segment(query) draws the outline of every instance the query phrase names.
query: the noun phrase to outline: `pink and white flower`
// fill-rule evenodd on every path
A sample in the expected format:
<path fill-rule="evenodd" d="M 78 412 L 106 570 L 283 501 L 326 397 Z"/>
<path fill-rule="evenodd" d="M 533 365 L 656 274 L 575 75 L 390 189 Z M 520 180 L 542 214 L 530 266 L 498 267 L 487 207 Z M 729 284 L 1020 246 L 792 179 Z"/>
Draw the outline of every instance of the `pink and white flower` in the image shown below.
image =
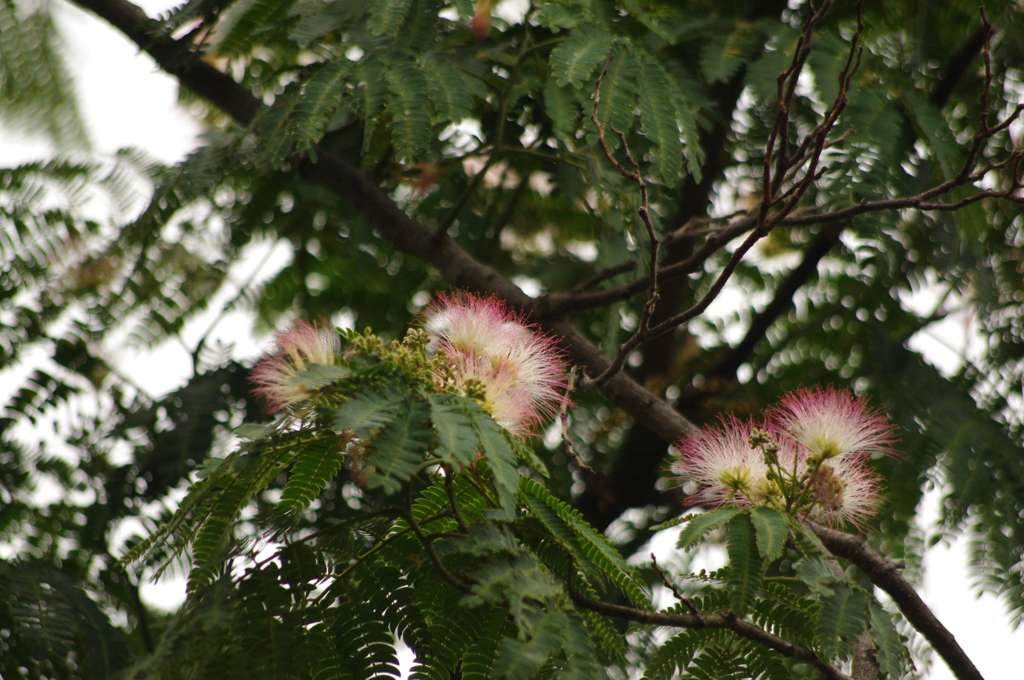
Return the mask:
<path fill-rule="evenodd" d="M 468 293 L 455 296 L 440 295 L 426 310 L 424 326 L 431 339 L 428 350 L 444 356 L 444 371 L 434 376 L 438 386 L 467 396 L 476 392 L 481 404 L 501 426 L 520 437 L 529 435 L 536 424 L 556 411 L 566 401 L 563 395 L 566 384 L 565 360 L 551 338 L 541 333 L 496 298 L 481 298 Z"/>
<path fill-rule="evenodd" d="M 779 407 L 769 413 L 765 423 L 744 423 L 733 417 L 723 418 L 721 427 L 704 429 L 690 434 L 674 446 L 679 457 L 670 468 L 683 480 L 697 483 L 698 491 L 687 498 L 688 504 L 773 506 L 789 510 L 833 526 L 849 523 L 859 526 L 875 514 L 881 501 L 878 477 L 867 463 L 872 455 L 897 455 L 892 447 L 895 437 L 893 425 L 879 412 L 870 410 L 846 391 L 829 389 L 801 390 L 784 396 Z"/>
<path fill-rule="evenodd" d="M 750 446 L 750 438 L 753 427 L 748 423 L 743 423 L 733 417 L 722 418 L 722 427 L 698 430 L 688 435 L 675 446 L 680 458 L 672 464 L 671 470 L 684 478 L 697 483 L 700 489 L 686 499 L 689 505 L 703 504 L 715 505 L 726 504 L 755 504 L 765 496 L 769 488 L 767 475 L 768 469 L 762 453 Z"/>
<path fill-rule="evenodd" d="M 250 379 L 254 386 L 253 393 L 265 397 L 268 413 L 273 413 L 281 409 L 306 400 L 311 396 L 307 389 L 293 380 L 300 371 L 304 371 L 311 364 L 333 365 L 340 351 L 340 343 L 337 333 L 327 326 L 311 324 L 301 320 L 291 330 L 274 334 L 276 349 L 260 361 L 253 369 Z"/>
<path fill-rule="evenodd" d="M 831 388 L 812 390 L 802 389 L 782 397 L 780 407 L 771 414 L 772 419 L 777 427 L 803 446 L 809 455 L 828 459 L 838 456 L 865 454 L 870 456 L 881 455 L 896 455 L 892 445 L 895 440 L 893 425 L 879 412 L 871 410 L 845 390 Z"/>
<path fill-rule="evenodd" d="M 859 526 L 875 515 L 882 498 L 879 494 L 878 476 L 867 465 L 867 459 L 862 454 L 837 458 L 824 462 L 815 474 L 810 477 L 807 482 L 814 501 L 810 514 L 813 519 L 837 528 L 849 523 Z"/>

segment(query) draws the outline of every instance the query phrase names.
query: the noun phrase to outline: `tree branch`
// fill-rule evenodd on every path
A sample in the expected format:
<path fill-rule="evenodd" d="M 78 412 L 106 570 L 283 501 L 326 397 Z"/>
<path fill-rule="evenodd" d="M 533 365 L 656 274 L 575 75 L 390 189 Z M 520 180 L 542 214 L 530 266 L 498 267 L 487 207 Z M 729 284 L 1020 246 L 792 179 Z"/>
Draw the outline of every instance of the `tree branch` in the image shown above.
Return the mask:
<path fill-rule="evenodd" d="M 694 615 L 647 611 L 599 601 L 577 593 L 571 593 L 572 600 L 579 607 L 612 617 L 644 624 L 683 628 L 711 629 L 718 628 L 729 629 L 741 637 L 757 642 L 787 657 L 810 664 L 818 670 L 829 680 L 851 680 L 848 676 L 819 657 L 812 651 L 768 632 L 732 614 Z"/>
<path fill-rule="evenodd" d="M 298 163 L 300 174 L 348 202 L 372 228 L 399 250 L 434 265 L 452 285 L 487 294 L 493 294 L 544 322 L 545 327 L 562 337 L 571 360 L 596 375 L 606 371 L 611 362 L 606 355 L 565 320 L 554 318 L 545 302 L 529 298 L 513 283 L 492 267 L 476 260 L 447 236 L 407 216 L 385 192 L 364 174 L 322 148 L 316 147 L 318 163 L 303 157 Z M 125 0 L 73 0 L 77 4 L 94 12 L 114 25 L 154 58 L 160 66 L 177 77 L 183 86 L 201 95 L 243 125 L 250 123 L 261 107 L 260 102 L 246 89 L 196 56 L 190 61 L 181 60 L 181 51 L 187 48 L 168 37 L 153 37 L 146 31 L 150 21 L 139 8 Z M 669 441 L 673 441 L 695 427 L 666 402 L 657 397 L 621 372 L 606 383 L 601 390 L 613 403 Z"/>
<path fill-rule="evenodd" d="M 896 565 L 871 549 L 862 538 L 850 535 L 812 523 L 808 523 L 813 532 L 830 552 L 851 562 L 867 575 L 874 585 L 888 593 L 906 618 L 926 639 L 947 664 L 958 680 L 983 680 L 982 676 L 952 635 L 936 617 L 910 584 L 904 579 Z"/>
<path fill-rule="evenodd" d="M 707 373 L 712 376 L 733 376 L 739 367 L 749 358 L 757 344 L 765 335 L 774 322 L 791 306 L 794 295 L 817 271 L 817 265 L 838 242 L 843 226 L 827 225 L 811 242 L 805 251 L 803 259 L 778 286 L 771 302 L 753 318 L 746 334 L 742 340 L 723 357 L 721 361 Z"/>
<path fill-rule="evenodd" d="M 958 51 L 951 56 L 944 69 L 942 75 L 935 84 L 930 95 L 930 102 L 938 108 L 943 108 L 948 102 L 951 95 L 970 65 L 974 58 L 984 47 L 987 35 L 987 31 L 984 24 L 971 34 Z"/>

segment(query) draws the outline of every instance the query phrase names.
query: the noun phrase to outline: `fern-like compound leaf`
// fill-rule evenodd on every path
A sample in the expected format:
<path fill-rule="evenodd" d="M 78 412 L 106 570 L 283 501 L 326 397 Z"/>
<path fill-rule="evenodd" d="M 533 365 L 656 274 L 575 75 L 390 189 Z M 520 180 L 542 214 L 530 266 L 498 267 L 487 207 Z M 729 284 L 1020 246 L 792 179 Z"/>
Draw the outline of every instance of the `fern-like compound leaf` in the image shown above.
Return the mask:
<path fill-rule="evenodd" d="M 426 79 L 437 122 L 444 123 L 448 122 L 457 123 L 472 115 L 473 97 L 484 97 L 488 93 L 481 81 L 470 76 L 456 66 L 448 55 L 438 52 L 434 52 L 421 57 L 418 62 Z"/>
<path fill-rule="evenodd" d="M 367 7 L 369 15 L 367 26 L 372 36 L 380 36 L 385 35 L 393 37 L 398 33 L 413 3 L 413 0 L 370 0 Z"/>
<path fill-rule="evenodd" d="M 412 478 L 420 468 L 430 443 L 429 415 L 427 405 L 421 401 L 405 402 L 405 408 L 381 430 L 380 434 L 374 441 L 366 461 L 373 469 L 369 476 L 369 488 L 383 488 L 386 493 L 392 494 L 399 491 L 403 483 Z"/>
<path fill-rule="evenodd" d="M 732 611 L 738 615 L 742 615 L 748 611 L 753 603 L 760 585 L 762 570 L 762 561 L 758 553 L 755 527 L 749 515 L 745 513 L 732 518 L 728 526 L 728 537 L 727 550 L 730 562 L 727 579 L 730 589 L 730 599 Z"/>
<path fill-rule="evenodd" d="M 291 382 L 311 391 L 319 390 L 338 381 L 349 377 L 353 374 L 349 368 L 342 366 L 318 364 L 309 364 L 305 370 L 298 372 Z"/>
<path fill-rule="evenodd" d="M 639 92 L 639 105 L 642 123 L 641 132 L 652 143 L 652 172 L 659 181 L 667 186 L 674 186 L 678 183 L 682 169 L 683 147 L 677 118 L 679 103 L 683 101 L 682 93 L 660 63 L 652 56 L 644 53 L 637 83 Z"/>
<path fill-rule="evenodd" d="M 845 654 L 847 649 L 844 639 L 853 640 L 863 631 L 868 617 L 869 596 L 863 589 L 843 583 L 834 585 L 833 594 L 822 598 L 822 606 L 819 613 L 816 634 L 817 645 L 826 656 L 833 658 Z"/>
<path fill-rule="evenodd" d="M 276 17 L 285 17 L 295 0 L 243 0 L 231 7 L 224 23 L 226 29 L 215 48 L 218 53 L 225 56 L 231 56 L 245 54 L 250 50 L 253 36 L 257 31 L 266 30 L 267 24 L 272 24 Z"/>
<path fill-rule="evenodd" d="M 887 612 L 875 598 L 871 597 L 868 605 L 871 636 L 877 652 L 877 660 L 881 671 L 891 680 L 897 680 L 902 676 L 908 660 L 908 654 L 905 646 L 893 622 L 892 616 Z"/>
<path fill-rule="evenodd" d="M 284 510 L 292 512 L 302 512 L 338 473 L 345 460 L 345 439 L 339 439 L 337 445 L 305 451 L 294 461 L 278 505 Z"/>
<path fill-rule="evenodd" d="M 394 61 L 386 73 L 389 92 L 389 108 L 392 114 L 390 129 L 397 159 L 405 163 L 413 163 L 425 153 L 429 147 L 432 134 L 430 100 L 428 96 L 428 84 L 421 68 L 411 58 Z"/>
<path fill-rule="evenodd" d="M 354 395 L 352 399 L 335 410 L 332 425 L 335 431 L 353 430 L 361 439 L 369 439 L 375 431 L 391 422 L 402 408 L 405 399 L 401 393 L 391 385 L 380 390 L 368 389 Z"/>
<path fill-rule="evenodd" d="M 480 444 L 473 418 L 470 413 L 479 407 L 474 400 L 456 395 L 431 395 L 429 399 L 431 419 L 435 434 L 435 444 L 434 453 L 447 463 L 452 464 L 457 471 L 471 466 L 480 448 Z"/>
<path fill-rule="evenodd" d="M 563 141 L 572 140 L 574 131 L 578 124 L 579 116 L 579 110 L 575 98 L 570 90 L 569 86 L 562 86 L 552 77 L 546 81 L 543 92 L 545 110 L 551 121 L 556 137 Z"/>
<path fill-rule="evenodd" d="M 341 107 L 341 98 L 355 70 L 352 61 L 340 56 L 328 62 L 316 70 L 303 86 L 301 97 L 289 126 L 289 133 L 296 145 L 299 152 L 312 153 L 312 148 L 323 136 L 330 122 Z"/>
<path fill-rule="evenodd" d="M 477 434 L 481 452 L 492 474 L 500 505 L 507 513 L 511 513 L 515 506 L 515 495 L 519 488 L 520 476 L 517 469 L 515 453 L 509 443 L 507 431 L 496 423 L 492 417 L 478 407 L 467 410 L 473 421 Z"/>
<path fill-rule="evenodd" d="M 602 83 L 598 113 L 598 120 L 606 129 L 610 127 L 625 133 L 632 127 L 637 96 L 636 84 L 640 69 L 640 64 L 634 55 L 624 50 L 617 50 Z M 615 135 L 607 135 L 609 142 L 613 141 Z"/>
<path fill-rule="evenodd" d="M 692 515 L 677 540 L 677 548 L 683 550 L 689 549 L 697 545 L 707 533 L 724 525 L 746 510 L 737 506 L 727 506 L 696 515 Z"/>
<path fill-rule="evenodd" d="M 781 556 L 789 533 L 788 526 L 784 517 L 779 511 L 765 506 L 754 509 L 750 514 L 756 533 L 758 550 L 763 558 L 769 561 L 774 561 Z"/>
<path fill-rule="evenodd" d="M 499 646 L 505 635 L 511 632 L 507 617 L 507 610 L 501 607 L 492 607 L 483 621 L 481 627 L 473 631 L 473 639 L 462 657 L 461 666 L 463 680 L 489 680 L 501 671 L 495 667 Z"/>
<path fill-rule="evenodd" d="M 606 538 L 591 527 L 577 510 L 555 497 L 544 487 L 531 479 L 523 477 L 520 484 L 523 495 L 544 503 L 574 534 L 576 543 L 584 555 L 600 569 L 604 578 L 613 583 L 624 593 L 634 606 L 646 609 L 650 609 L 650 600 L 642 580 L 636 572 L 635 568 L 628 564 Z M 564 530 L 556 527 L 557 536 L 565 536 Z M 542 523 L 546 517 L 551 521 L 547 514 L 537 514 Z"/>
<path fill-rule="evenodd" d="M 571 85 L 578 88 L 590 83 L 596 69 L 607 59 L 613 44 L 613 38 L 607 31 L 596 25 L 591 24 L 576 27 L 565 40 L 552 50 L 550 58 L 551 74 L 558 84 L 562 86 Z"/>

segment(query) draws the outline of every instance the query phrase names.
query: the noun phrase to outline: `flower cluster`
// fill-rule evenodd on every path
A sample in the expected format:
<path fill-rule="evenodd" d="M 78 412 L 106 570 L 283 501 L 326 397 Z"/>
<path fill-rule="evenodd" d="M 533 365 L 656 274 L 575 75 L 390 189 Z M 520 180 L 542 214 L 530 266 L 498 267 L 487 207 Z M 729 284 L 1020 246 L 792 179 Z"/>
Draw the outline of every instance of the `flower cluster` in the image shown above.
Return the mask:
<path fill-rule="evenodd" d="M 328 327 L 300 321 L 290 330 L 274 334 L 276 349 L 263 358 L 253 369 L 250 379 L 254 385 L 253 393 L 262 396 L 266 401 L 268 414 L 308 399 L 311 395 L 307 389 L 293 380 L 299 372 L 305 370 L 309 364 L 333 365 L 340 352 L 340 343 L 337 333 Z"/>
<path fill-rule="evenodd" d="M 867 408 L 847 391 L 830 388 L 798 391 L 783 396 L 779 406 L 758 423 L 745 423 L 733 418 L 723 418 L 721 427 L 697 431 L 675 445 L 678 456 L 671 470 L 685 480 L 696 482 L 700 487 L 687 501 L 691 504 L 734 504 L 775 507 L 806 515 L 837 527 L 847 523 L 859 524 L 873 516 L 880 501 L 877 476 L 866 463 L 871 456 L 894 455 L 894 428 L 884 416 Z"/>
<path fill-rule="evenodd" d="M 352 338 L 343 354 L 336 331 L 301 321 L 289 331 L 275 334 L 276 349 L 256 364 L 252 372 L 253 392 L 266 399 L 269 414 L 310 399 L 314 395 L 295 377 L 310 364 L 336 364 L 360 354 L 389 362 L 417 384 L 476 399 L 500 425 L 521 438 L 532 434 L 535 426 L 565 403 L 566 372 L 564 359 L 551 338 L 539 332 L 496 298 L 482 298 L 466 293 L 453 296 L 440 295 L 425 311 L 422 330 L 411 328 L 402 342 L 392 342 L 389 348 L 370 331 Z"/>
<path fill-rule="evenodd" d="M 540 333 L 496 298 L 482 298 L 469 294 L 446 296 L 442 294 L 426 310 L 424 324 L 431 341 L 427 349 L 435 354 L 435 384 L 439 389 L 477 399 L 500 425 L 518 436 L 528 436 L 536 424 L 559 408 L 565 399 L 563 395 L 566 384 L 565 361 L 551 338 Z"/>

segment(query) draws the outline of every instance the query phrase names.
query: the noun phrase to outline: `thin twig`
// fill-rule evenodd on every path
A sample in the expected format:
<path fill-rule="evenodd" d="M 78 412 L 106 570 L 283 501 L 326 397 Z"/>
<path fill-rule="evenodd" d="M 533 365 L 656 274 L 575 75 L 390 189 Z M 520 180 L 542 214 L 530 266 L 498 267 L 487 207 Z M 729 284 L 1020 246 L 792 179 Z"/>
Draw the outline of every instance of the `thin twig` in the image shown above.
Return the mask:
<path fill-rule="evenodd" d="M 406 513 L 406 518 L 409 526 L 393 533 L 380 540 L 353 560 L 344 570 L 332 576 L 333 581 L 340 582 L 356 568 L 364 563 L 370 557 L 397 539 L 411 531 L 415 531 L 417 535 L 422 537 L 422 531 L 418 525 L 411 521 L 410 513 Z M 425 519 L 424 524 L 452 515 L 451 510 L 444 510 Z M 331 591 L 327 590 L 316 599 L 316 604 Z"/>
<path fill-rule="evenodd" d="M 764 190 L 757 212 L 753 230 L 734 252 L 709 289 L 696 304 L 652 327 L 643 321 L 649 320 L 648 313 L 656 280 L 654 269 L 648 278 L 649 294 L 643 318 L 637 332 L 621 346 L 608 369 L 592 380 L 586 380 L 581 383 L 581 389 L 599 388 L 622 368 L 629 354 L 645 342 L 671 331 L 704 312 L 721 292 L 739 264 L 756 242 L 768 234 L 791 213 L 818 176 L 817 165 L 829 134 L 847 103 L 846 94 L 859 61 L 859 40 L 864 28 L 858 1 L 858 28 L 853 37 L 846 63 L 839 76 L 839 89 L 835 100 L 826 113 L 823 120 L 809 135 L 814 141 L 807 168 L 802 179 L 793 190 L 786 192 L 783 207 L 772 214 L 771 209 L 777 203 L 776 195 L 781 188 L 781 182 L 772 183 L 774 149 L 782 129 L 788 125 L 789 107 L 796 90 L 797 81 L 809 55 L 814 29 L 835 1 L 826 0 L 819 9 L 811 13 L 806 20 L 791 64 L 779 77 L 777 83 L 777 110 L 767 145 L 763 164 Z M 779 175 L 784 178 L 788 169 L 784 153 L 779 159 Z M 599 138 L 607 156 L 611 155 L 599 130 Z M 609 158 L 624 175 L 626 170 L 614 158 Z M 596 104 L 592 117 L 597 125 Z M 601 81 L 599 77 L 597 98 Z"/>
<path fill-rule="evenodd" d="M 703 621 L 703 616 L 692 599 L 685 596 L 663 568 L 659 566 L 655 555 L 652 551 L 650 555 L 652 560 L 652 565 L 654 569 L 659 575 L 663 583 L 673 594 L 677 599 L 685 605 L 698 620 Z"/>
<path fill-rule="evenodd" d="M 453 512 L 461 531 L 464 533 L 469 533 L 469 525 L 464 516 L 459 505 L 454 484 L 454 474 L 451 467 L 443 463 L 442 468 L 444 472 L 445 480 L 445 487 Z"/>
<path fill-rule="evenodd" d="M 568 414 L 568 409 L 571 404 L 570 397 L 575 388 L 576 383 L 579 375 L 579 366 L 573 366 L 569 373 L 564 399 L 558 414 L 562 432 L 562 437 L 566 450 L 579 469 L 593 472 L 592 468 L 582 460 L 575 448 L 571 440 L 570 433 L 570 420 Z"/>
<path fill-rule="evenodd" d="M 425 535 L 413 517 L 411 511 L 406 511 L 405 518 L 410 527 L 416 534 L 428 555 L 428 556 L 441 577 L 462 592 L 470 592 L 470 586 L 461 581 L 451 574 L 440 559 L 433 546 L 433 541 Z"/>
<path fill-rule="evenodd" d="M 648 295 L 637 330 L 632 338 L 619 347 L 618 353 L 608 368 L 595 378 L 591 379 L 584 375 L 580 382 L 580 388 L 586 390 L 600 388 L 613 376 L 621 370 L 632 348 L 644 342 L 657 304 L 659 240 L 650 217 L 647 185 L 642 176 L 639 165 L 634 158 L 629 148 L 625 134 L 612 125 L 611 129 L 619 139 L 625 156 L 632 167 L 630 171 L 616 159 L 607 143 L 604 128 L 599 119 L 598 113 L 600 101 L 601 86 L 614 56 L 607 60 L 595 86 L 594 101 L 591 117 L 597 131 L 600 144 L 607 159 L 620 174 L 637 185 L 642 200 L 637 212 L 646 230 L 650 246 L 648 269 Z"/>
<path fill-rule="evenodd" d="M 678 628 L 716 628 L 729 629 L 741 637 L 757 642 L 787 657 L 810 664 L 819 671 L 829 680 L 851 680 L 846 674 L 822 659 L 811 650 L 790 642 L 732 614 L 715 614 L 699 617 L 692 615 L 647 611 L 596 600 L 572 591 L 569 595 L 576 606 L 607 616 L 649 625 L 657 625 Z"/>

